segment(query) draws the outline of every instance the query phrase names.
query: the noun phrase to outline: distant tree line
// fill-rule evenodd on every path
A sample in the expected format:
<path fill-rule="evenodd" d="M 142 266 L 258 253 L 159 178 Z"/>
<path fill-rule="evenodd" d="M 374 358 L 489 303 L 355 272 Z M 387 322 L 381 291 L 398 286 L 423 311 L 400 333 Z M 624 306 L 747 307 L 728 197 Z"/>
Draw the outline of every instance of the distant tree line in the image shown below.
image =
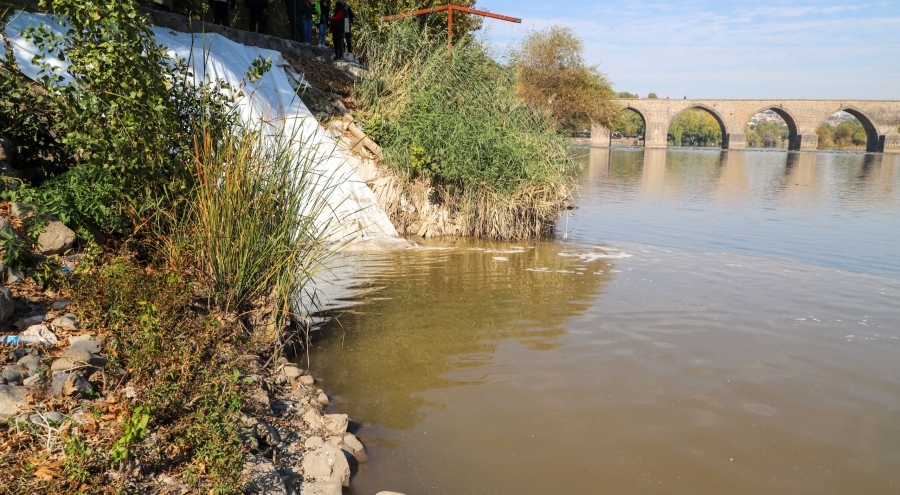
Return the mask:
<path fill-rule="evenodd" d="M 774 121 L 767 121 L 747 124 L 744 129 L 747 141 L 747 146 L 753 148 L 766 148 L 777 147 L 785 145 L 790 133 L 787 123 Z"/>
<path fill-rule="evenodd" d="M 722 140 L 721 125 L 709 112 L 699 109 L 690 109 L 681 113 L 670 126 L 668 132 L 668 137 L 675 146 L 716 146 L 721 144 Z"/>
<path fill-rule="evenodd" d="M 818 146 L 820 149 L 825 148 L 837 148 L 835 149 L 865 147 L 867 143 L 867 136 L 865 130 L 860 122 L 856 119 L 850 119 L 842 122 L 835 126 L 828 124 L 824 124 L 819 127 L 816 132 L 818 136 Z"/>

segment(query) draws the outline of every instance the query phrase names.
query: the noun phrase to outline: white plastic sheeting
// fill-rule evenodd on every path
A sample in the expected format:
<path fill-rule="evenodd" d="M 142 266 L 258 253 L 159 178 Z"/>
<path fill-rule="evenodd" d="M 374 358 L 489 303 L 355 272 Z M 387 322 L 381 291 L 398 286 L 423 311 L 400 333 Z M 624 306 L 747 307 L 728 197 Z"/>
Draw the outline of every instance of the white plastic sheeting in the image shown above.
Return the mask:
<path fill-rule="evenodd" d="M 221 79 L 236 88 L 243 86 L 243 95 L 238 97 L 236 103 L 244 122 L 254 125 L 265 123 L 275 132 L 294 137 L 298 156 L 309 157 L 315 172 L 329 178 L 328 185 L 322 187 L 322 194 L 327 196 L 329 218 L 319 218 L 316 223 L 323 227 L 330 219 L 334 241 L 358 240 L 362 241 L 399 239 L 396 231 L 371 190 L 360 179 L 335 140 L 328 135 L 297 95 L 294 88 L 298 81 L 293 86 L 285 69 L 289 67 L 279 52 L 239 44 L 217 34 L 182 33 L 163 28 L 153 28 L 156 42 L 167 48 L 169 55 L 190 61 L 196 85 Z M 21 34 L 28 27 L 44 24 L 62 36 L 65 32 L 55 16 L 18 12 L 10 17 L 6 30 L 20 70 L 28 77 L 37 80 L 40 68 L 32 64 L 32 60 L 40 51 Z M 272 69 L 253 84 L 245 79 L 245 73 L 256 58 L 272 60 Z M 44 54 L 45 61 L 59 68 L 65 84 L 72 80 L 67 71 L 68 63 L 59 59 L 58 54 Z"/>

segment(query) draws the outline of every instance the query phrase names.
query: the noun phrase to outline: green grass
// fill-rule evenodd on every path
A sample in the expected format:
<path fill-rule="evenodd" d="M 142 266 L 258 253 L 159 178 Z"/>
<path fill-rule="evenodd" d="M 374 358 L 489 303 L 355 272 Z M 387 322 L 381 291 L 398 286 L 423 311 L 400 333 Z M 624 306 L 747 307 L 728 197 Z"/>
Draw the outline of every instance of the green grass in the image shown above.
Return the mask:
<path fill-rule="evenodd" d="M 512 224 L 498 229 L 477 228 L 468 234 L 492 237 L 531 237 L 547 228 L 533 229 L 533 220 L 552 225 L 569 192 L 574 164 L 570 157 L 568 140 L 557 132 L 556 122 L 548 112 L 527 107 L 515 96 L 516 70 L 494 60 L 483 45 L 474 41 L 462 41 L 448 51 L 444 38 L 418 29 L 416 23 L 391 23 L 390 31 L 364 33 L 360 45 L 366 47 L 365 57 L 370 71 L 356 86 L 356 96 L 364 108 L 359 117 L 367 133 L 384 147 L 387 164 L 409 183 L 420 180 L 438 189 L 438 193 L 459 203 L 453 208 Z M 483 219 L 468 223 L 474 226 L 491 224 Z M 550 192 L 552 208 L 544 208 Z M 540 191 L 532 198 L 531 191 Z"/>

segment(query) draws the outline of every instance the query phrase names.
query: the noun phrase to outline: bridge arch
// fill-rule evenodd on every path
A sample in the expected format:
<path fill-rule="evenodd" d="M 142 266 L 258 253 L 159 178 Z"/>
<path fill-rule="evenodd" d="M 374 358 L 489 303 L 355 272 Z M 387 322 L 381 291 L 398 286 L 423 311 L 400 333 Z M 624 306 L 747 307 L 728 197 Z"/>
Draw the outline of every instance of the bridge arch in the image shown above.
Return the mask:
<path fill-rule="evenodd" d="M 789 132 L 788 141 L 788 150 L 799 150 L 798 135 L 798 127 L 795 119 L 788 111 L 781 107 L 775 106 L 768 106 L 757 110 L 757 111 L 750 115 L 750 118 L 765 111 L 770 110 L 776 113 L 786 123 Z"/>
<path fill-rule="evenodd" d="M 699 109 L 707 112 L 715 119 L 719 126 L 721 133 L 721 137 L 723 145 L 726 142 L 727 130 L 723 119 L 715 108 L 700 103 L 696 103 L 681 110 L 674 114 L 669 120 L 667 124 L 667 129 L 671 127 L 678 118 L 680 116 L 687 111 Z M 675 142 L 676 146 L 679 144 Z"/>
<path fill-rule="evenodd" d="M 880 151 L 881 147 L 880 138 L 878 131 L 872 122 L 872 120 L 860 110 L 851 106 L 843 107 L 839 110 L 850 114 L 858 120 L 862 126 L 866 134 L 867 139 L 866 150 L 868 152 L 875 152 Z M 824 124 L 833 113 L 827 116 L 819 122 L 816 128 Z"/>

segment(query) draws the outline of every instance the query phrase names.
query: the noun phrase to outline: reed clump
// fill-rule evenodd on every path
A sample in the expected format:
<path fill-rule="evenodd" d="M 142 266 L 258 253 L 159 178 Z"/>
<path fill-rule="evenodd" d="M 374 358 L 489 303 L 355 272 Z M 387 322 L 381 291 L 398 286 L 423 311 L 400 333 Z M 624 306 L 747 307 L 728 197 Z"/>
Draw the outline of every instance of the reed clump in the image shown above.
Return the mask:
<path fill-rule="evenodd" d="M 455 220 L 463 235 L 508 239 L 535 237 L 549 234 L 574 185 L 571 174 L 575 166 L 570 156 L 568 141 L 557 131 L 558 125 L 548 110 L 526 106 L 516 95 L 517 68 L 494 60 L 484 45 L 474 40 L 461 40 L 449 51 L 444 36 L 421 29 L 413 22 L 392 24 L 388 30 L 363 34 L 364 55 L 370 72 L 357 83 L 356 96 L 364 109 L 359 117 L 366 132 L 384 147 L 386 162 L 400 178 L 408 196 L 417 183 L 433 189 L 432 193 Z M 394 208 L 395 219 L 411 213 Z"/>

